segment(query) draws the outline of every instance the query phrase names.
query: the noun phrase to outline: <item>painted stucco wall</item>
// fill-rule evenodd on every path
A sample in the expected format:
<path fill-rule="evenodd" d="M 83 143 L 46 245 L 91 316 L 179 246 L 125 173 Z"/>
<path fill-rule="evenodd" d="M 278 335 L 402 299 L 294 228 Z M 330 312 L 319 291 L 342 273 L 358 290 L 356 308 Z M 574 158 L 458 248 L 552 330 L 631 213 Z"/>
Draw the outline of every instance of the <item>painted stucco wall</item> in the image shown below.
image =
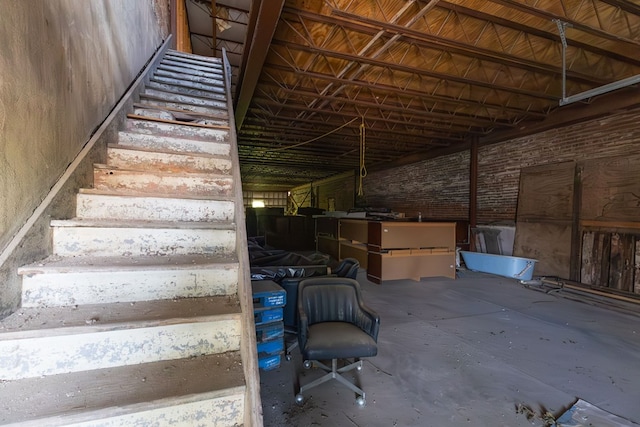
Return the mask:
<path fill-rule="evenodd" d="M 166 25 L 158 24 L 164 19 L 156 14 L 168 3 L 156 0 L 34 0 L 28 1 L 0 0 L 0 254 L 5 254 L 11 247 L 12 240 L 90 138 L 167 35 Z M 8 272 L 0 278 L 0 314 L 16 304 L 15 277 Z M 72 215 L 71 206 L 62 206 L 60 211 Z M 0 269 L 7 269 L 7 265 L 0 265 Z"/>

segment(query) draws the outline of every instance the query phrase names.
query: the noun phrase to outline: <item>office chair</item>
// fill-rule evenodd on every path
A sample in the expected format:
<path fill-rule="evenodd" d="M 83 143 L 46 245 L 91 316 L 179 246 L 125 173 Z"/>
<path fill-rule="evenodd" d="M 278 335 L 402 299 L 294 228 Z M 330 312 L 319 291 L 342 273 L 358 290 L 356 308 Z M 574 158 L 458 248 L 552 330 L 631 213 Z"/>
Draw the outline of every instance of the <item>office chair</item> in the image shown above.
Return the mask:
<path fill-rule="evenodd" d="M 297 334 L 298 319 L 297 310 L 297 301 L 298 287 L 300 282 L 307 279 L 309 277 L 293 277 L 291 278 L 283 278 L 280 283 L 287 293 L 287 302 L 284 308 L 284 319 L 285 333 L 290 334 Z M 356 279 L 360 264 L 358 260 L 353 258 L 345 258 L 331 274 L 333 276 L 344 277 Z M 299 346 L 297 340 L 286 347 L 285 356 L 286 360 L 290 361 L 292 357 L 291 354 L 292 350 Z"/>
<path fill-rule="evenodd" d="M 366 403 L 364 391 L 341 375 L 346 372 L 355 369 L 362 370 L 362 357 L 371 357 L 377 355 L 377 339 L 379 328 L 379 316 L 364 304 L 358 282 L 352 279 L 339 277 L 320 277 L 303 280 L 298 286 L 298 340 L 305 368 L 318 367 L 327 372 L 324 376 L 300 387 L 295 401 L 301 405 L 304 401 L 304 393 L 308 390 L 332 379 L 336 379 L 358 395 L 356 402 L 363 407 Z M 338 368 L 338 359 L 349 359 L 345 366 Z M 321 360 L 331 360 L 331 367 L 321 362 Z"/>
<path fill-rule="evenodd" d="M 334 274 L 339 277 L 345 277 L 353 279 L 357 279 L 357 274 L 360 266 L 359 261 L 353 258 L 346 258 L 342 260 L 342 261 L 333 273 Z"/>

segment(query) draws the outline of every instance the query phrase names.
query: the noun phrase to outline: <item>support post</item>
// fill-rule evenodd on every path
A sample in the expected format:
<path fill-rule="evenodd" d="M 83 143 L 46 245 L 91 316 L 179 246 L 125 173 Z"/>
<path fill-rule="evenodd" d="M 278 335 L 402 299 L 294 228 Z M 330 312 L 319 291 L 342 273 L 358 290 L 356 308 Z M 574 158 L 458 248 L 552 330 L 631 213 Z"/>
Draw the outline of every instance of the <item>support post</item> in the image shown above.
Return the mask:
<path fill-rule="evenodd" d="M 469 241 L 470 251 L 475 251 L 475 239 L 472 238 L 471 230 L 475 229 L 477 225 L 477 192 L 478 170 L 478 135 L 471 136 L 470 155 L 469 184 L 469 224 L 470 230 Z"/>

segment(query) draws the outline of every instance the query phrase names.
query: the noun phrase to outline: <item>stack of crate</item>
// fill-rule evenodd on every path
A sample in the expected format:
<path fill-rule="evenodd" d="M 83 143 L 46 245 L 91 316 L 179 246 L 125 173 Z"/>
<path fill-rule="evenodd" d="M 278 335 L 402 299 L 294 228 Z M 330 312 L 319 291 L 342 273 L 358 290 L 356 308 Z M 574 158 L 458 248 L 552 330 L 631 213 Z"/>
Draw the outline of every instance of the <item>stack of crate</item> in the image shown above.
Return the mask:
<path fill-rule="evenodd" d="M 253 300 L 259 368 L 263 370 L 271 370 L 279 367 L 284 349 L 284 333 L 283 310 L 286 303 L 286 291 L 276 283 L 270 280 L 252 281 Z"/>

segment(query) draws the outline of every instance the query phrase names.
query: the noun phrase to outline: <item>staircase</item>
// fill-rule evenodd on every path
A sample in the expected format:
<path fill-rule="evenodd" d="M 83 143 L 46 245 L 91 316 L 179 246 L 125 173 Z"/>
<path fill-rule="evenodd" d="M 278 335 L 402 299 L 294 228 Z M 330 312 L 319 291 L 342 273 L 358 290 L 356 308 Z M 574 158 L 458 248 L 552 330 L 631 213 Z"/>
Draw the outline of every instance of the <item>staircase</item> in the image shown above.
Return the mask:
<path fill-rule="evenodd" d="M 230 75 L 226 61 L 167 50 L 118 135 L 118 143 L 107 146 L 107 164 L 94 164 L 94 187 L 78 191 L 75 219 L 51 220 L 53 253 L 49 258 L 18 270 L 23 277 L 22 308 L 0 322 L 0 425 L 40 426 L 262 426 L 243 210 L 233 116 L 229 97 Z"/>

